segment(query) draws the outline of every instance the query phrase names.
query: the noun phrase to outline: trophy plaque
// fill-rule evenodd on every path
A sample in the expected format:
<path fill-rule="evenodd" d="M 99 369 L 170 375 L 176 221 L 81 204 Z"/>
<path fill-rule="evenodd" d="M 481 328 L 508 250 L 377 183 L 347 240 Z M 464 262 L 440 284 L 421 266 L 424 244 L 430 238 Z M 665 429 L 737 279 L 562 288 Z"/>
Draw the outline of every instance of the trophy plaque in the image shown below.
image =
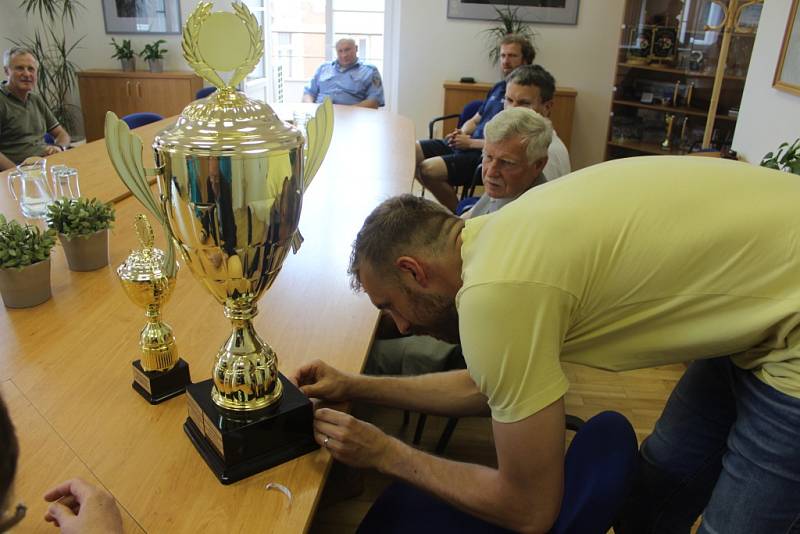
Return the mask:
<path fill-rule="evenodd" d="M 138 215 L 134 224 L 141 248 L 132 252 L 116 271 L 123 288 L 131 300 L 144 309 L 148 321 L 141 332 L 139 344 L 141 357 L 132 363 L 134 380 L 131 386 L 153 405 L 183 393 L 190 380 L 189 368 L 187 363 L 179 357 L 172 329 L 161 321 L 161 308 L 169 299 L 175 285 L 175 276 L 168 277 L 164 271 L 164 252 L 153 247 L 154 239 L 152 230 L 145 215 Z"/>
<path fill-rule="evenodd" d="M 304 192 L 321 164 L 333 133 L 333 106 L 327 99 L 306 126 L 307 144 L 301 131 L 279 119 L 270 107 L 235 90 L 265 54 L 262 33 L 254 16 L 242 3 L 232 3 L 234 12 L 213 12 L 210 2 L 201 2 L 187 20 L 182 40 L 183 55 L 192 69 L 218 89 L 207 98 L 193 102 L 183 110 L 175 125 L 157 134 L 153 144 L 157 169 L 143 169 L 141 160 L 142 142 L 110 111 L 106 117 L 106 143 L 114 168 L 135 196 L 153 212 L 179 250 L 185 266 L 222 306 L 233 331 L 217 352 L 210 369 L 212 378 L 187 386 L 188 416 L 183 429 L 221 483 L 228 484 L 318 448 L 313 436 L 311 402 L 277 370 L 278 356 L 256 332 L 252 320 L 258 314 L 257 301 L 273 284 L 289 251 L 296 252 L 302 243 L 298 228 Z M 157 176 L 161 198 L 155 199 L 147 184 L 147 175 Z M 173 254 L 171 242 L 166 255 Z"/>

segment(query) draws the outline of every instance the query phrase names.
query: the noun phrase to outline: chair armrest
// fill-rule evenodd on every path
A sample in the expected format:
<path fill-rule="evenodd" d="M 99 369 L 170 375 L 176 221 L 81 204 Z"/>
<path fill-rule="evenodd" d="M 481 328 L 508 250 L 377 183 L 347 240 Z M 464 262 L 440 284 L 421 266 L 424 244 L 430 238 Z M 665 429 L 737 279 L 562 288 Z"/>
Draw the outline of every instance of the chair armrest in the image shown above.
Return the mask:
<path fill-rule="evenodd" d="M 430 121 L 428 126 L 429 134 L 429 139 L 433 139 L 433 129 L 436 122 L 442 121 L 453 118 L 460 118 L 460 114 L 452 114 L 436 117 Z"/>

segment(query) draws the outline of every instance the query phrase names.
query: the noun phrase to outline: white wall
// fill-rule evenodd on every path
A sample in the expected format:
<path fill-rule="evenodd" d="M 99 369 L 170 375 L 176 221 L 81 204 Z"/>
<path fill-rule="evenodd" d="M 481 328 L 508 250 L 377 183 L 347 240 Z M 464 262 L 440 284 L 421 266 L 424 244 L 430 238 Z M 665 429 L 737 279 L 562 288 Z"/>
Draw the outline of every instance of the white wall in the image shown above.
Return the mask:
<path fill-rule="evenodd" d="M 537 55 L 536 60 L 553 74 L 559 86 L 573 87 L 578 91 L 574 121 L 571 155 L 573 169 L 603 161 L 616 57 L 624 0 L 583 0 L 579 5 L 578 24 L 574 26 L 535 24 Z M 442 84 L 445 80 L 457 80 L 464 76 L 473 76 L 477 81 L 494 82 L 500 78 L 499 68 L 490 66 L 481 30 L 491 26 L 492 22 L 452 19 L 446 18 L 446 0 L 401 0 L 400 20 L 398 112 L 414 120 L 418 137 L 427 137 L 427 121 L 442 113 L 444 96 Z"/>
<path fill-rule="evenodd" d="M 752 163 L 758 164 L 765 154 L 776 149 L 780 143 L 787 141 L 791 142 L 800 136 L 800 96 L 777 90 L 771 87 L 791 6 L 791 0 L 770 0 L 764 3 L 740 110 L 733 142 L 733 147 L 743 158 Z"/>
<path fill-rule="evenodd" d="M 386 0 L 391 5 L 393 29 L 398 30 L 396 66 L 392 70 L 398 78 L 388 81 L 387 90 L 397 92 L 387 98 L 397 112 L 414 120 L 419 138 L 426 136 L 428 119 L 441 114 L 443 107 L 443 82 L 469 75 L 484 83 L 499 80 L 499 69 L 489 63 L 480 31 L 490 26 L 491 22 L 447 19 L 445 0 Z M 571 156 L 573 167 L 577 168 L 601 161 L 604 153 L 617 44 L 624 0 L 584 0 L 580 4 L 577 26 L 536 24 L 537 61 L 553 73 L 559 85 L 573 87 L 578 91 L 573 129 Z M 113 50 L 109 43 L 112 36 L 105 33 L 100 0 L 83 1 L 87 9 L 76 24 L 75 35 L 87 35 L 73 57 L 81 68 L 119 68 L 118 62 L 110 58 Z M 18 8 L 18 0 L 0 0 L 0 36 L 4 38 L 1 47 L 8 47 L 5 38 L 19 38 L 32 33 L 32 27 Z M 118 36 L 131 39 L 135 50 L 158 38 L 167 39 L 165 65 L 167 70 L 182 70 L 187 68 L 180 53 L 180 35 L 152 36 L 139 34 Z M 181 0 L 182 22 L 197 4 L 197 0 Z M 228 6 L 231 0 L 217 0 L 215 10 Z M 138 69 L 146 69 L 146 65 L 139 63 Z"/>

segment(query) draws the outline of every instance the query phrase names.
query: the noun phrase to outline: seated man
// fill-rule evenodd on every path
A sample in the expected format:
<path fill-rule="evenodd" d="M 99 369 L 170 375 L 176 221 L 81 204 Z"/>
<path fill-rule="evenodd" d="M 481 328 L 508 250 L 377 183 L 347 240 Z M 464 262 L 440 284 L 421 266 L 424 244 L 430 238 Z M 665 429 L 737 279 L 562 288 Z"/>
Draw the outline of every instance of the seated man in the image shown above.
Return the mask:
<path fill-rule="evenodd" d="M 358 48 L 354 40 L 349 38 L 343 38 L 336 42 L 337 59 L 329 63 L 323 63 L 317 70 L 309 83 L 304 90 L 303 102 L 314 102 L 321 103 L 325 97 L 330 97 L 334 104 L 356 105 L 360 107 L 377 108 L 384 105 L 384 96 L 382 82 L 380 74 L 375 66 L 364 63 L 357 57 Z"/>
<path fill-rule="evenodd" d="M 447 208 L 454 212 L 458 201 L 453 187 L 472 183 L 474 172 L 480 162 L 483 145 L 483 130 L 487 122 L 503 109 L 506 86 L 505 80 L 501 80 L 491 88 L 477 113 L 458 128 L 448 134 L 444 140 L 421 140 L 417 142 L 415 153 L 415 177 Z M 526 38 L 512 34 L 505 37 L 500 43 L 500 60 L 502 72 L 504 78 L 520 65 L 532 63 L 536 51 Z"/>
<path fill-rule="evenodd" d="M 308 396 L 335 401 L 358 400 L 429 413 L 458 416 L 491 414 L 497 467 L 456 462 L 424 453 L 343 412 L 322 406 L 314 412 L 315 438 L 341 463 L 376 469 L 418 487 L 423 499 L 440 498 L 459 510 L 461 532 L 490 522 L 518 532 L 549 532 L 559 512 L 563 493 L 565 428 L 564 396 L 569 387 L 562 361 L 615 371 L 689 362 L 652 433 L 642 444 L 637 480 L 616 533 L 688 532 L 701 514 L 700 534 L 740 534 L 793 531 L 800 508 L 800 254 L 796 253 L 800 241 L 799 184 L 796 176 L 739 162 L 707 158 L 658 156 L 621 159 L 592 166 L 528 192 L 495 214 L 463 221 L 431 201 L 408 195 L 387 200 L 368 216 L 354 243 L 349 269 L 354 287 L 364 289 L 375 306 L 389 313 L 401 332 L 424 332 L 461 344 L 468 370 L 409 377 L 376 377 L 343 373 L 319 360 L 299 368 L 293 378 Z M 439 522 L 398 505 L 389 530 L 414 533 L 413 521 Z"/>
<path fill-rule="evenodd" d="M 59 123 L 41 96 L 33 92 L 37 84 L 38 62 L 31 50 L 19 47 L 15 47 L 5 52 L 3 62 L 7 80 L 0 84 L 0 171 L 11 168 L 32 156 L 47 156 L 64 150 L 69 146 L 70 137 L 66 131 Z M 43 139 L 46 132 L 50 133 L 55 139 L 55 145 L 47 145 Z"/>
<path fill-rule="evenodd" d="M 546 118 L 550 117 L 556 86 L 555 80 L 549 72 L 539 65 L 523 65 L 513 71 L 507 80 L 507 84 L 505 100 L 505 109 L 512 107 L 524 107 L 535 111 Z M 548 163 L 544 170 L 545 181 L 553 180 L 571 172 L 571 166 L 568 151 L 562 140 L 558 137 L 557 132 L 553 130 L 552 140 L 548 150 Z"/>

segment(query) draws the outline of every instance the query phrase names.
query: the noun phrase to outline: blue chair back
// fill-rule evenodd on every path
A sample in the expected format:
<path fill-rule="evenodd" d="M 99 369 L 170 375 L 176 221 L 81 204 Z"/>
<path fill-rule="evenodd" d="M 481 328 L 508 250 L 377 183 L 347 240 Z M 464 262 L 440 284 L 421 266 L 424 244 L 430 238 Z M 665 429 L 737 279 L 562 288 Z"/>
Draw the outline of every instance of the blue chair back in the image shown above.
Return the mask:
<path fill-rule="evenodd" d="M 570 445 L 565 458 L 565 483 L 564 496 L 560 512 L 551 534 L 604 534 L 610 529 L 631 487 L 633 474 L 638 460 L 638 441 L 630 423 L 621 413 L 606 411 L 594 416 L 581 426 Z"/>
<path fill-rule="evenodd" d="M 158 114 L 149 112 L 140 112 L 127 115 L 122 118 L 131 130 L 163 119 L 164 117 Z"/>
<path fill-rule="evenodd" d="M 561 510 L 549 534 L 604 534 L 609 530 L 629 491 L 638 456 L 637 440 L 631 424 L 620 413 L 607 411 L 596 415 L 580 426 L 567 452 L 565 460 L 565 487 Z M 398 534 L 412 532 L 416 534 L 505 534 L 509 531 L 465 513 L 422 491 L 400 482 L 391 485 L 378 497 L 358 528 L 357 534 Z"/>
<path fill-rule="evenodd" d="M 471 196 L 473 197 L 468 197 L 464 199 L 460 200 L 456 208 L 455 214 L 460 216 L 466 211 L 471 208 L 476 204 L 479 199 L 480 198 L 476 196 Z"/>
<path fill-rule="evenodd" d="M 460 114 L 457 124 L 458 127 L 461 127 L 464 123 L 475 115 L 483 102 L 483 101 L 479 99 L 468 102 L 465 106 Z"/>
<path fill-rule="evenodd" d="M 204 87 L 197 91 L 196 94 L 196 99 L 201 99 L 206 97 L 213 93 L 215 90 L 216 92 L 216 87 L 212 86 L 208 86 L 210 87 Z"/>

